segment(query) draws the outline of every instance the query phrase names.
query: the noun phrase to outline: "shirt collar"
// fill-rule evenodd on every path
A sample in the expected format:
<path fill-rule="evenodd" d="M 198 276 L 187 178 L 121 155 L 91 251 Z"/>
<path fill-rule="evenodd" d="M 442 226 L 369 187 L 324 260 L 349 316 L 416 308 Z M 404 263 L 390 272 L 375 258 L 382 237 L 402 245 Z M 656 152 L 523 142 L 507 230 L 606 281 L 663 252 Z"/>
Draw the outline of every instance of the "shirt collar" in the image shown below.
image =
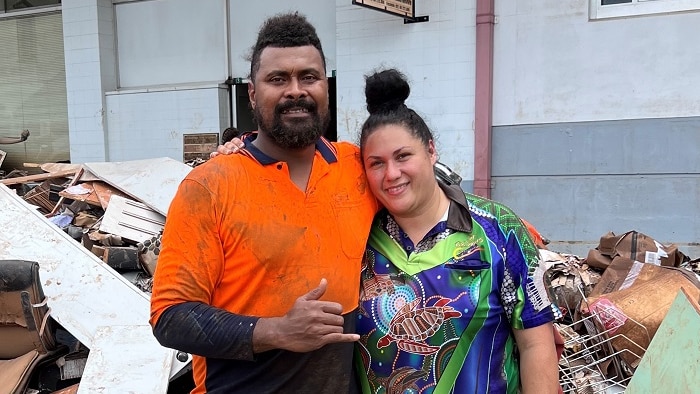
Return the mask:
<path fill-rule="evenodd" d="M 455 230 L 463 232 L 472 232 L 472 220 L 464 191 L 463 191 L 459 185 L 448 185 L 439 180 L 438 179 L 438 184 L 451 202 L 448 212 L 447 226 Z"/>
<path fill-rule="evenodd" d="M 263 165 L 269 165 L 281 161 L 267 155 L 261 151 L 251 143 L 257 138 L 257 132 L 246 134 L 243 138 L 244 144 L 245 146 L 241 152 L 250 156 Z M 325 138 L 321 136 L 315 143 L 316 149 L 327 163 L 334 163 L 338 161 L 336 148 Z"/>

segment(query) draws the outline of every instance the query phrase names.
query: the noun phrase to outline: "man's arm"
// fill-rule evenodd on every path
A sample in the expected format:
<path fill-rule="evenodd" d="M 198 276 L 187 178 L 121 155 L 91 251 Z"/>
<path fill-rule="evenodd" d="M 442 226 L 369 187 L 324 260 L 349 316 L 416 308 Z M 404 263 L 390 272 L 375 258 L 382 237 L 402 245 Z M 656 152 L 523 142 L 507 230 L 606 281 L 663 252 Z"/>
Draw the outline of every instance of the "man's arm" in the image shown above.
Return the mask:
<path fill-rule="evenodd" d="M 535 393 L 539 394 L 554 393 L 559 393 L 558 364 L 553 333 L 553 327 L 552 323 L 547 323 L 536 327 L 524 329 L 514 329 L 514 334 L 520 355 L 520 377 L 523 394 Z"/>
<path fill-rule="evenodd" d="M 296 352 L 306 352 L 315 350 L 329 343 L 342 342 L 353 342 L 359 340 L 359 334 L 343 334 L 343 324 L 342 307 L 338 303 L 319 300 L 327 288 L 327 283 L 324 278 L 317 288 L 298 298 L 288 313 L 281 317 L 259 318 L 234 314 L 199 302 L 188 302 L 171 306 L 163 312 L 154 328 L 154 335 L 162 345 L 205 357 L 230 359 L 253 360 L 254 354 L 275 349 L 283 349 Z"/>

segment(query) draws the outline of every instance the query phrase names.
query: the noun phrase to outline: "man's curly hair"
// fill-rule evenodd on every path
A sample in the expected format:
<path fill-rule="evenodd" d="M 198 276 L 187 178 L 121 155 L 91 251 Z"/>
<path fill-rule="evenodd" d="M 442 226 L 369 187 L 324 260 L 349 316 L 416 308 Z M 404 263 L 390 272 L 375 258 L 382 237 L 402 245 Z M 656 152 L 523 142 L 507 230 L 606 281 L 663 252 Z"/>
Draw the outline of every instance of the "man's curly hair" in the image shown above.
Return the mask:
<path fill-rule="evenodd" d="M 313 25 L 307 19 L 304 15 L 295 12 L 293 13 L 279 14 L 269 18 L 264 22 L 259 31 L 256 43 L 251 49 L 252 53 L 250 57 L 251 64 L 250 77 L 254 81 L 255 75 L 259 68 L 261 52 L 267 47 L 276 47 L 280 48 L 295 47 L 310 45 L 314 46 L 320 53 L 325 70 L 325 58 L 320 40 Z"/>

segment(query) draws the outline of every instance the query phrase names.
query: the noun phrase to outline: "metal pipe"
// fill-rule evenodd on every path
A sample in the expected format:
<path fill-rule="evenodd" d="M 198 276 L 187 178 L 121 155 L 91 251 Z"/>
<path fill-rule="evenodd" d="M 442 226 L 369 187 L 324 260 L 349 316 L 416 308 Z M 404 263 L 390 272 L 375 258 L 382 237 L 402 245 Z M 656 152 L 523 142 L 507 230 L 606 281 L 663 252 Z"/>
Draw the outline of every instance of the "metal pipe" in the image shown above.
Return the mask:
<path fill-rule="evenodd" d="M 495 0 L 477 0 L 476 7 L 476 36 L 475 85 L 475 126 L 474 171 L 474 193 L 487 198 L 491 197 L 492 121 L 493 93 L 493 56 L 494 48 Z"/>

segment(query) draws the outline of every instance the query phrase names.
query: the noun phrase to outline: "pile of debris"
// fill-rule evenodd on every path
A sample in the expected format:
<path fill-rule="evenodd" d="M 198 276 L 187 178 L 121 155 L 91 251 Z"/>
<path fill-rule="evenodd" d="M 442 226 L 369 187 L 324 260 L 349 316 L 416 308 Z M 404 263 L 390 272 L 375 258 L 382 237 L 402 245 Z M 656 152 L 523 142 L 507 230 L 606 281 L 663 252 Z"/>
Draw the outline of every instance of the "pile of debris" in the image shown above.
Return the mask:
<path fill-rule="evenodd" d="M 172 197 L 174 190 L 167 191 L 162 188 L 162 184 L 150 184 L 151 179 L 143 176 L 152 171 L 171 175 L 166 177 L 158 176 L 158 183 L 173 181 L 175 185 L 186 175 L 190 167 L 170 159 L 155 159 L 128 163 L 129 168 L 124 168 L 124 163 L 98 163 L 82 165 L 51 163 L 40 166 L 46 173 L 26 176 L 11 176 L 1 179 L 0 183 L 15 189 L 18 195 L 34 206 L 52 222 L 143 291 L 150 293 L 161 231 L 164 225 L 167 208 L 164 198 L 155 196 L 161 193 Z"/>
<path fill-rule="evenodd" d="M 584 258 L 541 249 L 541 254 L 551 299 L 561 312 L 561 317 L 555 325 L 564 339 L 564 353 L 560 360 L 560 381 L 565 392 L 594 392 L 617 393 L 624 392 L 627 387 L 648 388 L 650 383 L 644 379 L 651 377 L 657 382 L 664 382 L 666 388 L 682 387 L 684 383 L 673 371 L 681 371 L 694 366 L 673 364 L 675 355 L 662 350 L 656 352 L 653 362 L 645 355 L 655 347 L 665 349 L 679 331 L 688 333 L 697 331 L 700 314 L 700 282 L 697 269 L 700 258 L 692 261 L 673 244 L 664 245 L 644 234 L 633 230 L 620 235 L 610 232 L 601 237 L 599 245 Z M 672 308 L 688 308 L 694 306 L 696 319 L 693 327 L 688 314 L 681 328 L 676 321 L 672 329 L 663 331 L 662 324 Z M 687 349 L 697 368 L 700 358 L 700 348 L 695 346 Z M 662 374 L 659 370 L 662 364 L 676 365 Z"/>
<path fill-rule="evenodd" d="M 79 165 L 54 163 L 42 165 L 44 173 L 0 179 L 0 203 L 3 207 L 0 224 L 4 231 L 0 233 L 0 260 L 25 260 L 38 262 L 41 268 L 39 284 L 47 296 L 42 305 L 48 305 L 57 328 L 51 335 L 58 345 L 67 348 L 56 361 L 45 367 L 29 386 L 38 393 L 52 392 L 78 380 L 81 389 L 90 392 L 104 386 L 104 381 L 110 381 L 110 390 L 117 392 L 173 392 L 171 382 L 189 371 L 190 356 L 161 346 L 152 335 L 149 323 L 149 296 L 159 245 L 158 239 L 164 225 L 166 213 L 179 184 L 192 168 L 184 163 L 166 158 L 115 163 L 104 162 Z M 123 371 L 133 369 L 133 365 L 139 365 L 138 369 L 125 375 Z"/>

